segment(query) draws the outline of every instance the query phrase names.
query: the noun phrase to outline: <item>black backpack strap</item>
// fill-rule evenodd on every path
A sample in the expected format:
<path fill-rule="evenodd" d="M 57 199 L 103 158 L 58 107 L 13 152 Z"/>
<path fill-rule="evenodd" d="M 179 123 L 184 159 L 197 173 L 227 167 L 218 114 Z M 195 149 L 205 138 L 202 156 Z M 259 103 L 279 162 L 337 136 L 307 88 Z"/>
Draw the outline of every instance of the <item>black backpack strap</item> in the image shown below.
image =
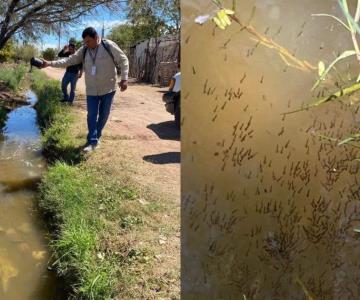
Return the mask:
<path fill-rule="evenodd" d="M 121 68 L 116 64 L 115 59 L 111 51 L 109 43 L 108 44 L 107 40 L 102 39 L 101 42 L 103 46 L 112 59 L 117 71 L 117 74 L 120 75 L 121 73 Z"/>
<path fill-rule="evenodd" d="M 87 52 L 87 47 L 84 46 L 83 55 L 83 63 L 85 61 L 85 57 Z"/>
<path fill-rule="evenodd" d="M 116 67 L 115 59 L 110 49 L 110 47 L 106 40 L 102 39 L 101 42 L 103 46 L 112 59 Z"/>

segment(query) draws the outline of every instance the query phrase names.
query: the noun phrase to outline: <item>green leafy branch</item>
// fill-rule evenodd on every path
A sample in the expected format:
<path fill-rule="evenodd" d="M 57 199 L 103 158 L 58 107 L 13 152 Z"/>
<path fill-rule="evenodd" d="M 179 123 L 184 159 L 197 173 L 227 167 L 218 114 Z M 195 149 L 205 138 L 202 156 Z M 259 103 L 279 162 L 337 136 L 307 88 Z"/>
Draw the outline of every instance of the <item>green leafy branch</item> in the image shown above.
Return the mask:
<path fill-rule="evenodd" d="M 320 61 L 318 64 L 318 78 L 311 89 L 313 92 L 320 84 L 326 80 L 331 70 L 337 71 L 335 65 L 351 56 L 356 55 L 358 63 L 360 60 L 360 52 L 358 43 L 357 38 L 357 34 L 360 34 L 360 28 L 358 24 L 360 17 L 360 0 L 357 1 L 357 6 L 355 16 L 355 18 L 352 17 L 349 11 L 348 7 L 347 0 L 339 0 L 339 5 L 346 19 L 346 23 L 342 20 L 334 15 L 328 14 L 313 14 L 312 16 L 328 17 L 334 19 L 350 32 L 351 38 L 353 42 L 354 48 L 353 50 L 346 50 L 340 55 L 335 59 L 326 67 L 324 62 Z M 328 96 L 315 100 L 309 104 L 298 109 L 293 111 L 287 112 L 282 115 L 290 114 L 307 110 L 311 108 L 317 107 L 325 103 L 335 100 L 339 100 L 341 97 L 352 94 L 360 89 L 360 73 L 356 80 L 350 87 L 342 88 Z"/>
<path fill-rule="evenodd" d="M 334 15 L 328 14 L 314 14 L 311 16 L 329 17 L 334 19 L 343 26 L 346 30 L 350 32 L 351 37 L 354 46 L 354 50 L 348 50 L 344 51 L 341 55 L 331 62 L 326 69 L 325 64 L 322 60 L 318 64 L 318 70 L 319 78 L 312 87 L 312 91 L 316 89 L 326 78 L 331 70 L 334 69 L 335 65 L 339 62 L 351 56 L 356 55 L 359 62 L 360 62 L 360 51 L 358 42 L 356 34 L 360 34 L 360 28 L 358 24 L 360 17 L 360 1 L 358 0 L 354 19 L 349 12 L 347 0 L 339 0 L 339 4 L 341 8 L 346 19 L 347 24 L 342 20 Z M 356 82 L 360 82 L 360 73 L 356 81 Z"/>

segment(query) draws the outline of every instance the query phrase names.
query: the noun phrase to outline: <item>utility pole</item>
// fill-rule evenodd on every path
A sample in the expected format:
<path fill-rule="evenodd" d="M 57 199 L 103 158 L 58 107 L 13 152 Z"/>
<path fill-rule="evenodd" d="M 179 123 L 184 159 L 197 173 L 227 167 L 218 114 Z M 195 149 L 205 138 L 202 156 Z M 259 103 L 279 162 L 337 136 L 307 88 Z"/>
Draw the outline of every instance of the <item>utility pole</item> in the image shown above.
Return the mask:
<path fill-rule="evenodd" d="M 101 38 L 104 38 L 105 34 L 104 20 L 103 22 L 102 31 Z"/>
<path fill-rule="evenodd" d="M 60 51 L 61 47 L 61 22 L 59 23 L 58 38 L 58 51 Z"/>

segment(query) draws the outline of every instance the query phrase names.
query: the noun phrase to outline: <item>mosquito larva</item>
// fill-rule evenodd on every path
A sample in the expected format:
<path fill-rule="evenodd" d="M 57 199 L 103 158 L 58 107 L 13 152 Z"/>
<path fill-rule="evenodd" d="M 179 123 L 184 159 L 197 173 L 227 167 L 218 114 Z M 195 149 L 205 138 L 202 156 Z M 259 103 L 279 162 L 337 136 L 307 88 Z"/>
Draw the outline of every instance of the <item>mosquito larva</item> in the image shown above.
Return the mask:
<path fill-rule="evenodd" d="M 192 66 L 192 69 L 193 75 L 196 75 L 196 71 L 194 66 Z"/>

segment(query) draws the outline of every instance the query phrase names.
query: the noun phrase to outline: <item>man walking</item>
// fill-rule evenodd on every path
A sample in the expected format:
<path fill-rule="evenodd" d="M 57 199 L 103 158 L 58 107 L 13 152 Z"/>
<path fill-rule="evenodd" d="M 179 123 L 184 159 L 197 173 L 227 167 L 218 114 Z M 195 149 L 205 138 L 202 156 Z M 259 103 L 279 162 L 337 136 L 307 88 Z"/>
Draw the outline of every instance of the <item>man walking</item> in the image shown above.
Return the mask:
<path fill-rule="evenodd" d="M 112 103 L 116 90 L 117 69 L 121 69 L 121 80 L 118 84 L 122 92 L 127 89 L 129 64 L 128 59 L 122 50 L 113 42 L 109 40 L 102 40 L 98 35 L 94 28 L 88 27 L 83 31 L 82 36 L 85 45 L 73 54 L 66 58 L 55 61 L 44 61 L 43 67 L 66 67 L 83 63 L 85 75 L 85 79 L 87 99 L 87 107 L 88 113 L 87 117 L 88 129 L 87 144 L 83 151 L 90 152 L 96 148 L 101 137 L 103 129 L 108 119 L 110 112 Z"/>
<path fill-rule="evenodd" d="M 79 64 L 70 66 L 66 68 L 66 71 L 63 77 L 61 86 L 63 94 L 63 102 L 68 103 L 72 105 L 75 97 L 75 93 L 76 85 L 78 78 L 81 78 L 83 72 L 82 69 L 82 63 Z M 64 46 L 64 48 L 59 52 L 58 57 L 62 58 L 64 57 L 68 57 L 73 54 L 75 53 L 76 49 L 75 44 L 70 43 L 69 45 Z M 68 86 L 70 83 L 70 96 L 68 93 Z"/>

